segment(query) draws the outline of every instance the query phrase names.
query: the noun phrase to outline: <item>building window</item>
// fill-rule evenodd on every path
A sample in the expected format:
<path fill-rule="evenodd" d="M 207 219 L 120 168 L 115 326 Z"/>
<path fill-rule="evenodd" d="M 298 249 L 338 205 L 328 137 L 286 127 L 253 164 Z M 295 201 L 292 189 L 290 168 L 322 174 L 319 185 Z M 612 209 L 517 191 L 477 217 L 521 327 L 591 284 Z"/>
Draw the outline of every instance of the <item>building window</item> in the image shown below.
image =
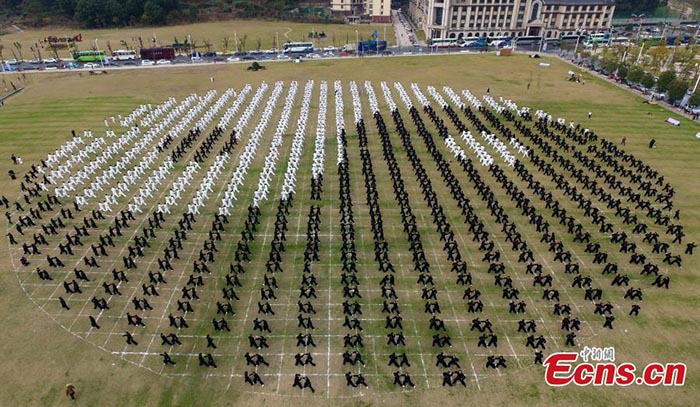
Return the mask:
<path fill-rule="evenodd" d="M 434 16 L 435 14 L 434 23 L 436 25 L 442 25 L 443 17 L 443 8 L 436 7 L 434 10 Z"/>
<path fill-rule="evenodd" d="M 538 19 L 539 18 L 540 4 L 538 3 L 534 3 L 532 7 L 531 19 L 529 20 L 533 21 Z"/>

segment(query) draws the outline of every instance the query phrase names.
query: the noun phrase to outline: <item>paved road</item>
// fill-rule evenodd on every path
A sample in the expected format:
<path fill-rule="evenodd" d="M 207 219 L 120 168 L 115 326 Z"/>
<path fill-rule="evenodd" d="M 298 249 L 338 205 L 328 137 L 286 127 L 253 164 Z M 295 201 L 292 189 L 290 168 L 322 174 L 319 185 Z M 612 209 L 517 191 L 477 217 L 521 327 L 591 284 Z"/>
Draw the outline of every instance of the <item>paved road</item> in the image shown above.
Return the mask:
<path fill-rule="evenodd" d="M 396 38 L 396 44 L 400 47 L 426 46 L 423 42 L 417 40 L 412 31 L 412 28 L 410 23 L 400 10 L 392 10 L 392 23 Z"/>

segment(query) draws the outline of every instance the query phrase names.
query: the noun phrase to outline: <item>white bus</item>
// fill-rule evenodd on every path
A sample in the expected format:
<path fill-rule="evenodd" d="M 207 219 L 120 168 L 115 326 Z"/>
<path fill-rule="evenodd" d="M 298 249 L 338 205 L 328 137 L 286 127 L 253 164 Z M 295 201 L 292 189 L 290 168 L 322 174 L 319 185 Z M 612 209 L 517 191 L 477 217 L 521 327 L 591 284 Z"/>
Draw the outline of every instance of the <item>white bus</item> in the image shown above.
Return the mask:
<path fill-rule="evenodd" d="M 314 52 L 314 46 L 312 42 L 288 42 L 283 45 L 283 53 L 288 54 L 290 53 L 295 54 L 305 54 Z"/>
<path fill-rule="evenodd" d="M 133 60 L 137 59 L 137 54 L 135 50 L 117 50 L 112 53 L 112 58 L 115 60 L 120 61 L 129 60 Z"/>
<path fill-rule="evenodd" d="M 429 39 L 429 46 L 432 47 L 437 48 L 441 48 L 454 47 L 458 45 L 458 40 L 455 38 L 450 38 L 446 39 L 440 38 Z"/>
<path fill-rule="evenodd" d="M 496 47 L 501 47 L 510 46 L 512 42 L 512 37 L 508 36 L 496 36 L 492 37 L 488 37 L 487 41 L 489 46 Z"/>
<path fill-rule="evenodd" d="M 611 44 L 621 44 L 626 45 L 629 43 L 629 39 L 626 37 L 614 37 L 609 40 L 610 45 Z"/>
<path fill-rule="evenodd" d="M 590 43 L 597 43 L 599 44 L 608 42 L 609 37 L 608 34 L 604 33 L 596 33 L 592 34 L 589 34 L 587 40 Z"/>

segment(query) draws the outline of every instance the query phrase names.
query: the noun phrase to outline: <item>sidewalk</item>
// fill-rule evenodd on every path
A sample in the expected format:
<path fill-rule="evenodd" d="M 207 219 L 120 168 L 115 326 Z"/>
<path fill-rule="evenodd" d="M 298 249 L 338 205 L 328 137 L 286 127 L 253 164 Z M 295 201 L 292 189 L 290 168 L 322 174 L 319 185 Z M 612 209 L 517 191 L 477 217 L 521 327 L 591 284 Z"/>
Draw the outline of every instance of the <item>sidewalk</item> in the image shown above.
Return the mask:
<path fill-rule="evenodd" d="M 400 47 L 409 47 L 420 46 L 421 42 L 416 38 L 414 33 L 408 31 L 410 27 L 410 21 L 398 10 L 391 10 L 392 19 L 392 23 L 394 30 L 396 38 L 396 44 Z M 416 43 L 415 45 L 412 40 L 412 38 Z"/>

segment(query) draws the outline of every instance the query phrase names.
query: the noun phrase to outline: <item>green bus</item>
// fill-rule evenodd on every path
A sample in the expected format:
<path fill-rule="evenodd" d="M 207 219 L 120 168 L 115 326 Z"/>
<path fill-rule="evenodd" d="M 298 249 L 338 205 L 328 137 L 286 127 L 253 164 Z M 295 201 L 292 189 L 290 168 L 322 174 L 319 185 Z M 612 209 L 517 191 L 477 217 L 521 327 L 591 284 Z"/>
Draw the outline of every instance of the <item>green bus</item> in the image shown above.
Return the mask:
<path fill-rule="evenodd" d="M 89 62 L 104 62 L 107 60 L 105 51 L 98 51 L 89 50 L 85 51 L 77 51 L 73 53 L 73 58 L 76 62 L 80 62 L 84 63 Z"/>

